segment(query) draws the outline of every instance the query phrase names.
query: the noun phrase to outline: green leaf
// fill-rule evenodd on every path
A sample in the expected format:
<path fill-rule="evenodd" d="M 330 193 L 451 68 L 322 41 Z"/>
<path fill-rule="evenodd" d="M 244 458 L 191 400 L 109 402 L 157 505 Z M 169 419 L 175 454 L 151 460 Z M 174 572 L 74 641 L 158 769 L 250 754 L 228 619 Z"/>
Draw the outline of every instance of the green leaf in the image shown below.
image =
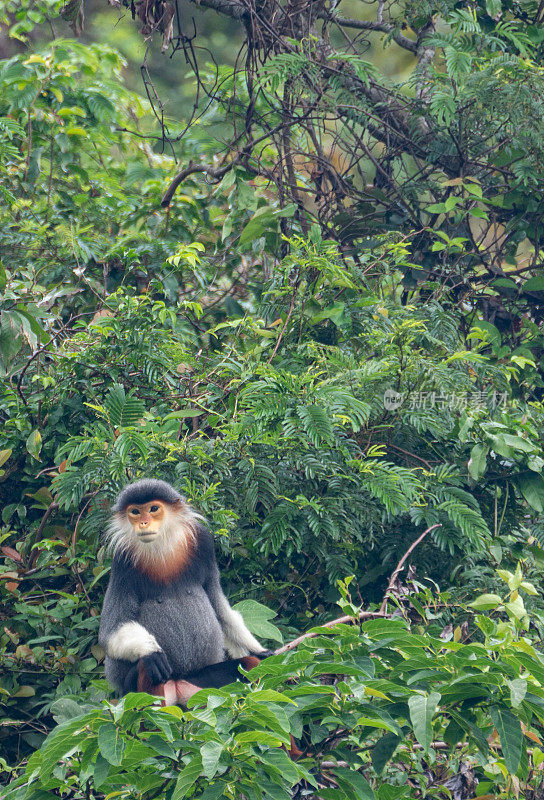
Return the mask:
<path fill-rule="evenodd" d="M 112 722 L 108 722 L 100 726 L 98 733 L 98 746 L 101 754 L 109 763 L 115 766 L 119 766 L 122 762 L 126 746 L 125 742 L 121 737 L 121 730 Z"/>
<path fill-rule="evenodd" d="M 145 405 L 143 401 L 133 397 L 126 395 L 124 387 L 119 384 L 114 384 L 104 402 L 104 405 L 108 413 L 110 423 L 115 427 L 126 427 L 135 425 L 143 416 L 145 412 Z"/>
<path fill-rule="evenodd" d="M 283 643 L 283 637 L 280 630 L 274 625 L 268 621 L 276 616 L 276 612 L 264 605 L 254 600 L 248 599 L 240 602 L 232 607 L 240 613 L 241 613 L 245 623 L 251 632 L 256 636 L 260 638 L 264 638 Z"/>
<path fill-rule="evenodd" d="M 483 731 L 466 715 L 458 714 L 450 708 L 450 713 L 455 722 L 472 736 L 476 743 L 480 752 L 486 756 L 489 752 L 489 744 Z"/>
<path fill-rule="evenodd" d="M 77 701 L 69 696 L 63 696 L 53 702 L 50 707 L 50 712 L 57 723 L 62 723 L 81 717 L 82 710 L 81 705 L 81 701 Z"/>
<path fill-rule="evenodd" d="M 505 603 L 504 606 L 507 612 L 512 616 L 521 621 L 523 621 L 527 614 L 526 609 L 524 605 L 523 598 L 518 594 L 515 600 L 510 601 Z"/>
<path fill-rule="evenodd" d="M 505 764 L 510 774 L 516 774 L 521 761 L 523 741 L 523 734 L 520 722 L 511 712 L 504 708 L 497 706 L 491 706 L 489 712 L 494 725 L 498 732 Z"/>
<path fill-rule="evenodd" d="M 461 742 L 465 735 L 465 731 L 458 723 L 455 719 L 451 719 L 448 724 L 444 732 L 443 737 L 445 742 L 452 746 L 454 746 Z"/>
<path fill-rule="evenodd" d="M 506 682 L 510 689 L 510 695 L 511 703 L 514 708 L 518 708 L 525 697 L 527 692 L 527 680 L 522 678 L 517 678 Z"/>
<path fill-rule="evenodd" d="M 256 743 L 273 747 L 278 747 L 283 744 L 287 744 L 290 745 L 290 737 L 284 734 L 273 734 L 269 732 L 261 730 L 252 730 L 236 734 L 235 739 L 240 744 L 247 744 Z"/>
<path fill-rule="evenodd" d="M 520 436 L 505 433 L 500 436 L 506 444 L 508 446 L 515 450 L 523 452 L 532 452 L 538 449 L 538 445 Z"/>
<path fill-rule="evenodd" d="M 12 449 L 7 449 L 3 450 L 0 450 L 0 467 L 9 459 L 12 454 Z"/>
<path fill-rule="evenodd" d="M 425 211 L 433 214 L 438 213 L 446 213 L 447 209 L 444 203 L 435 203 L 429 205 L 425 207 Z"/>
<path fill-rule="evenodd" d="M 163 419 L 164 422 L 169 420 L 176 419 L 192 418 L 196 417 L 201 416 L 206 412 L 201 409 L 197 408 L 191 408 L 187 407 L 178 411 L 169 413 Z"/>
<path fill-rule="evenodd" d="M 259 777 L 259 788 L 263 789 L 266 794 L 266 796 L 272 798 L 272 800 L 291 800 L 291 796 L 284 787 L 275 782 L 274 782 Z"/>
<path fill-rule="evenodd" d="M 296 705 L 295 701 L 283 694 L 272 689 L 263 689 L 252 692 L 251 697 L 251 701 L 254 703 L 267 703 L 271 702 L 276 703 L 282 703 Z"/>
<path fill-rule="evenodd" d="M 219 763 L 220 757 L 223 751 L 224 747 L 222 742 L 212 740 L 205 743 L 200 749 L 203 772 L 204 776 L 209 780 L 215 776 Z"/>
<path fill-rule="evenodd" d="M 23 341 L 20 335 L 20 329 L 14 314 L 7 312 L 0 313 L 0 353 L 6 365 L 15 357 L 22 347 Z"/>
<path fill-rule="evenodd" d="M 340 788 L 344 789 L 347 795 L 355 800 L 376 800 L 376 796 L 367 780 L 356 770 L 338 766 L 333 768 L 333 774 L 337 777 Z"/>
<path fill-rule="evenodd" d="M 121 699 L 117 707 L 123 702 L 123 710 L 126 711 L 133 709 L 141 709 L 152 705 L 157 699 L 151 697 L 146 693 L 139 693 L 130 693 Z"/>
<path fill-rule="evenodd" d="M 541 475 L 534 473 L 529 473 L 517 478 L 516 483 L 525 499 L 534 510 L 540 513 L 544 512 L 544 479 Z"/>
<path fill-rule="evenodd" d="M 522 286 L 522 291 L 527 292 L 544 292 L 544 277 L 539 276 L 528 279 Z"/>
<path fill-rule="evenodd" d="M 486 10 L 488 15 L 495 20 L 499 19 L 502 13 L 502 7 L 501 0 L 486 0 L 485 4 L 486 6 Z"/>
<path fill-rule="evenodd" d="M 270 749 L 263 752 L 260 757 L 263 762 L 272 766 L 279 771 L 283 778 L 292 786 L 300 779 L 300 773 L 292 759 L 287 754 L 284 749 Z"/>
<path fill-rule="evenodd" d="M 444 204 L 445 211 L 448 212 L 452 210 L 461 200 L 460 198 L 453 195 L 450 195 L 446 200 Z"/>
<path fill-rule="evenodd" d="M 218 798 L 222 796 L 225 788 L 225 783 L 219 781 L 207 787 L 204 791 L 199 797 L 198 800 L 218 800 Z"/>
<path fill-rule="evenodd" d="M 146 741 L 146 745 L 161 755 L 177 762 L 179 758 L 179 753 L 173 746 L 171 743 L 161 736 L 153 733 Z"/>
<path fill-rule="evenodd" d="M 372 765 L 378 775 L 380 775 L 388 762 L 393 755 L 401 739 L 393 733 L 387 733 L 379 739 L 377 743 L 372 750 Z"/>
<path fill-rule="evenodd" d="M 469 333 L 469 338 L 481 338 L 492 343 L 500 344 L 501 340 L 501 335 L 497 327 L 488 321 L 482 320 L 477 320 L 473 325 Z"/>
<path fill-rule="evenodd" d="M 531 596 L 538 596 L 539 592 L 535 586 L 530 582 L 526 581 L 522 581 L 520 585 L 521 589 Z"/>
<path fill-rule="evenodd" d="M 302 423 L 303 428 L 311 443 L 316 447 L 320 446 L 322 443 L 331 444 L 333 440 L 333 427 L 331 422 L 330 415 L 325 409 L 314 403 L 306 405 L 299 405 L 297 408 L 298 415 Z"/>
<path fill-rule="evenodd" d="M 40 771 L 40 778 L 44 784 L 48 781 L 59 760 L 78 749 L 82 742 L 80 734 L 83 732 L 91 720 L 100 715 L 100 711 L 93 711 L 78 718 L 69 721 L 60 725 L 51 732 L 43 744 L 41 749 L 42 757 Z"/>
<path fill-rule="evenodd" d="M 410 717 L 416 738 L 426 754 L 432 742 L 432 728 L 431 723 L 441 697 L 440 693 L 432 692 L 428 696 L 418 695 L 412 695 L 408 700 L 408 704 L 410 713 Z"/>
<path fill-rule="evenodd" d="M 274 219 L 273 209 L 267 207 L 258 209 L 242 230 L 239 240 L 239 245 L 242 246 L 261 237 Z"/>
<path fill-rule="evenodd" d="M 240 234 L 239 243 L 241 247 L 260 238 L 272 226 L 276 226 L 278 220 L 282 217 L 293 217 L 297 207 L 295 204 L 291 204 L 282 209 L 276 209 L 268 207 L 259 208 L 245 226 Z"/>
<path fill-rule="evenodd" d="M 247 701 L 247 711 L 254 726 L 265 726 L 272 731 L 277 733 L 281 736 L 285 736 L 289 734 L 290 730 L 290 722 L 283 708 L 273 704 L 253 703 L 250 695 Z"/>
<path fill-rule="evenodd" d="M 488 213 L 484 210 L 478 207 L 475 207 L 468 210 L 468 214 L 473 217 L 479 218 L 487 220 L 489 217 Z"/>
<path fill-rule="evenodd" d="M 108 776 L 111 764 L 98 752 L 94 768 L 93 777 L 94 787 L 98 788 L 104 783 Z"/>
<path fill-rule="evenodd" d="M 486 445 L 480 444 L 476 444 L 472 449 L 470 458 L 468 464 L 468 470 L 471 477 L 476 481 L 486 472 L 486 459 L 489 449 Z"/>
<path fill-rule="evenodd" d="M 384 730 L 400 735 L 402 732 L 398 724 L 392 719 L 383 718 L 381 719 L 372 718 L 368 716 L 363 716 L 358 718 L 356 723 L 357 727 L 372 727 Z M 385 714 L 383 714 L 384 718 Z"/>
<path fill-rule="evenodd" d="M 200 755 L 194 757 L 184 768 L 179 775 L 170 800 L 182 800 L 187 794 L 191 788 L 196 782 L 202 772 L 202 761 Z"/>
<path fill-rule="evenodd" d="M 497 608 L 502 602 L 502 598 L 498 594 L 489 593 L 485 594 L 482 594 L 469 604 L 469 607 L 479 610 L 489 610 Z"/>
<path fill-rule="evenodd" d="M 42 439 L 40 431 L 36 429 L 31 432 L 26 441 L 26 448 L 30 455 L 39 460 L 39 457 L 42 445 Z"/>

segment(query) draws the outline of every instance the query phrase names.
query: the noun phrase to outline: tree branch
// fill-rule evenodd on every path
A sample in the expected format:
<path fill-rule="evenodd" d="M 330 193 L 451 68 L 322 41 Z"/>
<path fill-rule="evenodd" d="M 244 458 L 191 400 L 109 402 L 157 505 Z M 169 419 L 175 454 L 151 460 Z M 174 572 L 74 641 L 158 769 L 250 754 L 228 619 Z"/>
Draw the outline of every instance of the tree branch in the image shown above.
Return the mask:
<path fill-rule="evenodd" d="M 359 30 L 377 31 L 392 35 L 393 40 L 401 47 L 417 54 L 417 42 L 410 39 L 397 31 L 394 25 L 390 24 L 343 17 L 325 12 L 321 12 L 318 16 L 323 19 L 329 20 L 342 27 L 347 27 Z"/>
<path fill-rule="evenodd" d="M 215 168 L 210 165 L 199 165 L 192 161 L 172 180 L 161 200 L 161 206 L 164 208 L 170 205 L 174 194 L 181 183 L 190 175 L 195 173 L 202 172 L 210 176 L 216 181 L 220 181 L 225 174 L 235 165 L 236 159 L 227 165 L 221 168 Z"/>
<path fill-rule="evenodd" d="M 402 570 L 403 566 L 407 559 L 420 542 L 433 530 L 443 526 L 440 524 L 435 524 L 424 531 L 412 544 L 400 560 L 391 576 L 380 610 L 382 614 L 386 614 L 387 602 L 392 590 L 395 582 L 399 574 Z"/>
<path fill-rule="evenodd" d="M 59 504 L 53 501 L 46 510 L 35 535 L 30 556 L 28 561 L 27 570 L 33 569 L 39 554 L 39 550 L 35 546 L 42 538 L 44 530 L 49 518 L 53 512 L 59 508 Z"/>
<path fill-rule="evenodd" d="M 401 571 L 407 559 L 421 541 L 434 529 L 441 527 L 441 524 L 435 524 L 424 531 L 410 546 L 401 558 L 391 576 L 380 610 L 376 612 L 360 611 L 357 615 L 355 619 L 359 620 L 363 619 L 384 618 L 392 616 L 386 612 L 387 601 L 398 575 Z M 308 631 L 275 651 L 275 655 L 283 654 L 294 649 L 303 641 L 308 638 L 312 638 L 318 635 L 318 632 Z M 329 628 L 341 624 L 354 623 L 354 617 L 350 616 L 343 616 L 320 625 L 319 628 Z"/>

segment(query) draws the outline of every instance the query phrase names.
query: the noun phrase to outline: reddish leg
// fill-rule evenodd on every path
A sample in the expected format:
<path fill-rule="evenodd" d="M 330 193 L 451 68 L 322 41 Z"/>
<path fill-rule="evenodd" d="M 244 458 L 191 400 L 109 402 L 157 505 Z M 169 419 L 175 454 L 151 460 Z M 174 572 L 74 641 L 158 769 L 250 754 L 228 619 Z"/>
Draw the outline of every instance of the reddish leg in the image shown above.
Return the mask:
<path fill-rule="evenodd" d="M 232 682 L 241 676 L 238 670 L 239 663 L 247 672 L 259 664 L 261 659 L 255 656 L 247 656 L 240 659 L 234 659 L 209 666 L 190 675 L 188 680 L 170 680 L 165 683 L 157 685 L 152 685 L 140 660 L 138 667 L 138 691 L 143 691 L 164 698 L 164 705 L 170 705 L 177 704 L 186 705 L 188 700 L 198 691 L 202 688 L 214 686 L 219 687 Z"/>
<path fill-rule="evenodd" d="M 186 705 L 187 701 L 202 687 L 197 686 L 186 681 L 180 680 L 176 681 L 170 680 L 162 684 L 152 685 L 140 661 L 138 668 L 138 682 L 137 687 L 138 691 L 145 692 L 163 698 L 163 705 L 172 705 L 179 704 Z"/>
<path fill-rule="evenodd" d="M 184 680 L 179 680 L 174 682 L 175 685 L 176 697 L 175 703 L 182 705 L 186 705 L 188 700 L 197 692 L 201 690 L 201 687 Z"/>

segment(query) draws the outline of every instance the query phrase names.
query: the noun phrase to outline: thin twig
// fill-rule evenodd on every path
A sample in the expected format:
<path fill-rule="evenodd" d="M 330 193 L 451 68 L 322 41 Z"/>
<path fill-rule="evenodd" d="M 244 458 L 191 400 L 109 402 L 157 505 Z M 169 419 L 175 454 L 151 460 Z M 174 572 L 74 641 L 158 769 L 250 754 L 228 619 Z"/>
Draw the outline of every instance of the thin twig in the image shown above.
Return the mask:
<path fill-rule="evenodd" d="M 387 606 L 387 603 L 395 582 L 399 574 L 402 570 L 405 562 L 410 555 L 417 546 L 429 533 L 435 529 L 442 527 L 441 523 L 437 523 L 427 529 L 412 543 L 399 562 L 391 576 L 380 610 L 381 614 L 385 614 Z"/>
<path fill-rule="evenodd" d="M 28 562 L 28 570 L 26 571 L 33 569 L 39 553 L 39 549 L 35 546 L 41 539 L 47 522 L 52 513 L 59 508 L 59 504 L 53 501 L 46 510 L 36 533 L 32 547 L 33 547 Z"/>
<path fill-rule="evenodd" d="M 387 446 L 411 458 L 419 461 L 425 465 L 430 472 L 432 469 L 431 463 L 418 455 L 391 443 L 390 442 Z"/>
<path fill-rule="evenodd" d="M 297 292 L 297 287 L 295 286 L 292 294 L 290 306 L 288 313 L 281 331 L 273 351 L 267 363 L 270 364 L 276 354 L 288 324 L 293 311 L 295 299 Z"/>

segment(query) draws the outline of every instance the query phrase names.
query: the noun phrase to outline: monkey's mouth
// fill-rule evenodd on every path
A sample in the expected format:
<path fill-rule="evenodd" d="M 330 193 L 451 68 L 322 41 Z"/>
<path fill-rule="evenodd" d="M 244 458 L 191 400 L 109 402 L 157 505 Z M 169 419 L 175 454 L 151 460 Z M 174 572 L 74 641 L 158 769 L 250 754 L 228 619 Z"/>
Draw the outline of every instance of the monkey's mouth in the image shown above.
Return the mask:
<path fill-rule="evenodd" d="M 138 536 L 141 541 L 145 543 L 151 542 L 159 533 L 156 531 L 146 530 L 148 531 L 144 531 L 138 532 Z"/>

